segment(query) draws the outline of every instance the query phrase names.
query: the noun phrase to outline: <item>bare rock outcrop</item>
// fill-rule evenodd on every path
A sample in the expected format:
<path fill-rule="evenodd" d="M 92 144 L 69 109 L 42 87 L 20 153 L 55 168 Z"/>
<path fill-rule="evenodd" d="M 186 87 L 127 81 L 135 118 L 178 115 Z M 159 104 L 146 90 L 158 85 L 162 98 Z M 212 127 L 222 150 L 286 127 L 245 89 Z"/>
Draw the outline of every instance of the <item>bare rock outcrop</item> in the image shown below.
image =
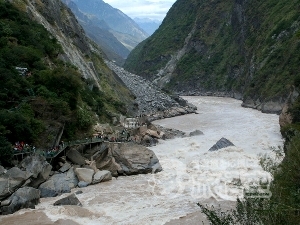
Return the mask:
<path fill-rule="evenodd" d="M 285 126 L 291 124 L 293 119 L 292 116 L 289 111 L 290 107 L 291 107 L 298 97 L 299 96 L 299 92 L 297 91 L 295 87 L 294 86 L 290 93 L 285 104 L 279 117 L 279 121 L 280 127 L 284 127 Z"/>
<path fill-rule="evenodd" d="M 279 121 L 280 127 L 283 127 L 287 125 L 292 123 L 292 117 L 288 110 L 289 110 L 289 106 L 287 103 L 283 108 L 281 113 L 279 117 Z"/>

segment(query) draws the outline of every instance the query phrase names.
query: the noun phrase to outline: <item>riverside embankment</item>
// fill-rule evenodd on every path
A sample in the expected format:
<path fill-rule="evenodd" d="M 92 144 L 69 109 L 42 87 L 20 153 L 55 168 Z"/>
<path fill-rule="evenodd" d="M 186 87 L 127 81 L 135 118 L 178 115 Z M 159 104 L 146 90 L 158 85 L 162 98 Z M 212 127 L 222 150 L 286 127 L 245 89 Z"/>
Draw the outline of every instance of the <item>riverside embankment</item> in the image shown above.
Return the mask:
<path fill-rule="evenodd" d="M 54 202 L 64 196 L 42 199 L 40 204 L 33 210 L 22 210 L 12 215 L 0 217 L 0 224 L 13 224 L 22 222 L 22 224 L 105 224 L 163 224 L 169 221 L 192 213 L 199 215 L 200 209 L 195 202 L 200 202 L 234 203 L 235 198 L 241 195 L 244 187 L 266 181 L 271 178 L 270 174 L 264 171 L 259 164 L 259 154 L 272 154 L 271 146 L 277 146 L 282 144 L 278 120 L 278 115 L 264 114 L 256 110 L 241 107 L 241 102 L 234 99 L 206 97 L 186 97 L 189 101 L 198 107 L 197 114 L 192 114 L 156 121 L 156 124 L 189 132 L 197 129 L 203 132 L 203 135 L 194 136 L 162 141 L 156 146 L 150 148 L 155 152 L 164 170 L 155 174 L 117 177 L 111 181 L 91 186 L 81 189 L 83 193 L 77 196 L 83 206 L 53 206 Z M 223 137 L 228 138 L 236 147 L 230 147 L 213 152 L 207 150 Z M 79 190 L 75 188 L 72 192 Z"/>

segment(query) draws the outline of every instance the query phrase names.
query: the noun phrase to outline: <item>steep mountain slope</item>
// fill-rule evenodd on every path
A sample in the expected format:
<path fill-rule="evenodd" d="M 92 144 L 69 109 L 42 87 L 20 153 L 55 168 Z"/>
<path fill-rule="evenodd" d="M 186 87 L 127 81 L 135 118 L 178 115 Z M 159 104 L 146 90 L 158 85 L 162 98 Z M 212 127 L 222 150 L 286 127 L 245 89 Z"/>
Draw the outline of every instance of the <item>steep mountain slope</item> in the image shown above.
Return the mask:
<path fill-rule="evenodd" d="M 18 141 L 23 141 L 41 148 L 48 149 L 57 144 L 61 136 L 66 140 L 73 139 L 90 134 L 92 126 L 98 121 L 103 122 L 109 122 L 117 115 L 133 114 L 133 96 L 116 75 L 104 63 L 100 49 L 86 38 L 84 33 L 71 11 L 62 3 L 56 0 L 40 1 L 10 1 L 0 0 L 0 79 L 2 83 L 0 90 L 0 137 L 2 141 L 0 147 L 0 156 L 4 158 L 3 150 L 11 151 L 11 143 Z"/>
<path fill-rule="evenodd" d="M 124 62 L 130 51 L 110 32 L 111 29 L 104 20 L 101 20 L 96 17 L 97 16 L 85 14 L 79 10 L 77 5 L 72 1 L 66 0 L 62 0 L 72 11 L 75 15 L 78 21 L 85 31 L 88 37 L 100 46 L 103 51 L 108 58 L 108 59 L 116 61 L 118 64 L 122 65 Z"/>
<path fill-rule="evenodd" d="M 104 21 L 110 27 L 110 31 L 127 49 L 131 50 L 139 43 L 148 37 L 149 35 L 144 31 L 129 17 L 119 10 L 114 8 L 108 4 L 101 0 L 84 0 L 86 1 L 79 0 L 66 0 L 67 4 L 72 1 L 77 5 L 80 11 L 88 15 L 92 15 L 99 19 Z"/>
<path fill-rule="evenodd" d="M 27 6 L 27 12 L 33 16 L 33 19 L 42 24 L 59 42 L 62 46 L 64 54 L 61 54 L 59 57 L 66 61 L 69 61 L 79 69 L 85 79 L 91 79 L 99 89 L 109 95 L 113 98 L 117 99 L 121 98 L 123 102 L 128 103 L 131 101 L 129 96 L 131 95 L 123 84 L 115 74 L 107 68 L 102 58 L 103 54 L 101 49 L 100 49 L 87 38 L 84 31 L 77 21 L 74 15 L 69 8 L 68 8 L 60 1 L 51 0 L 43 2 L 36 0 L 30 1 L 24 0 Z M 14 2 L 20 2 L 19 0 Z"/>
<path fill-rule="evenodd" d="M 208 92 L 221 92 L 227 95 L 238 97 L 242 96 L 248 106 L 255 107 L 267 111 L 280 111 L 282 102 L 286 99 L 295 80 L 299 80 L 300 42 L 300 6 L 297 1 L 279 0 L 268 0 L 264 1 L 252 0 L 214 0 L 210 1 L 178 0 L 170 10 L 159 29 L 149 38 L 137 46 L 130 54 L 125 64 L 125 68 L 148 79 L 155 81 L 160 86 L 179 93 L 192 94 L 204 94 Z"/>

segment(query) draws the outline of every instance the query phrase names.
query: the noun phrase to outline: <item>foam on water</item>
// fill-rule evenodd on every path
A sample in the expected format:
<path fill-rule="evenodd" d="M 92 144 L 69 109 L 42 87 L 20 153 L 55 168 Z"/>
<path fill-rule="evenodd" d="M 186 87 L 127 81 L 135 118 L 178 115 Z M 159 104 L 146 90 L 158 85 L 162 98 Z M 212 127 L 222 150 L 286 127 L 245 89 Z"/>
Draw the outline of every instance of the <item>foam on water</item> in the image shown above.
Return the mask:
<path fill-rule="evenodd" d="M 82 189 L 84 193 L 78 196 L 84 207 L 71 206 L 65 207 L 53 206 L 53 202 L 69 194 L 54 198 L 42 199 L 42 203 L 38 205 L 36 211 L 44 212 L 53 221 L 60 219 L 69 219 L 81 224 L 162 224 L 173 219 L 199 210 L 196 202 L 211 198 L 219 200 L 235 201 L 237 197 L 242 195 L 244 187 L 265 182 L 271 179 L 271 175 L 261 169 L 258 159 L 258 153 L 271 153 L 270 146 L 282 146 L 277 115 L 263 114 L 255 110 L 240 107 L 241 102 L 233 99 L 206 97 L 187 97 L 188 101 L 198 106 L 198 114 L 192 114 L 153 122 L 160 125 L 189 132 L 197 129 L 202 131 L 204 135 L 174 139 L 160 142 L 157 146 L 151 148 L 156 154 L 163 168 L 162 172 L 155 174 L 140 175 L 127 177 L 120 177 L 111 181 L 92 186 Z M 208 152 L 208 149 L 224 136 L 236 146 L 230 147 L 213 152 Z M 29 210 L 24 210 L 17 213 L 33 212 Z"/>

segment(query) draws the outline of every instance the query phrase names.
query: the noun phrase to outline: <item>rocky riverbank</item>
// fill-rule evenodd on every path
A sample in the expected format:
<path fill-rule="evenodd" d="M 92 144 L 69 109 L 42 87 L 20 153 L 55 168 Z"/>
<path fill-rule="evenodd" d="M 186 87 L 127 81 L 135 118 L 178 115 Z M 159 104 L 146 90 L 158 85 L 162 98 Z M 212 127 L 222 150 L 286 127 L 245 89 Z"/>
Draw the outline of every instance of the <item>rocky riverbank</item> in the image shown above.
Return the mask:
<path fill-rule="evenodd" d="M 91 147 L 83 146 L 79 146 L 68 149 L 66 155 L 56 159 L 50 165 L 42 155 L 34 155 L 28 156 L 24 159 L 16 166 L 12 168 L 6 169 L 0 166 L 0 214 L 9 214 L 24 208 L 34 208 L 39 202 L 41 197 L 54 197 L 64 193 L 70 193 L 72 188 L 79 187 L 81 188 L 90 185 L 111 180 L 113 176 L 149 173 L 155 173 L 162 170 L 158 159 L 152 150 L 140 145 L 133 143 L 111 143 L 107 142 L 99 145 L 95 145 Z M 77 150 L 86 148 L 82 154 Z"/>
<path fill-rule="evenodd" d="M 53 197 L 58 196 L 64 193 L 70 193 L 72 189 L 77 187 L 82 188 L 91 185 L 112 180 L 112 177 L 117 177 L 123 175 L 129 176 L 138 174 L 155 173 L 162 171 L 162 168 L 154 152 L 146 147 L 154 145 L 161 139 L 168 139 L 186 136 L 186 133 L 173 129 L 165 128 L 148 123 L 142 126 L 132 129 L 127 130 L 131 138 L 130 142 L 111 142 L 105 141 L 101 143 L 89 144 L 82 144 L 68 148 L 65 154 L 60 155 L 52 160 L 50 165 L 42 155 L 32 155 L 28 156 L 18 163 L 12 168 L 4 168 L 0 165 L 0 214 L 4 215 L 13 213 L 23 208 L 34 208 L 39 202 L 41 198 Z M 69 196 L 61 202 L 65 204 L 73 204 L 80 205 L 75 196 Z M 106 127 L 105 129 L 114 132 L 114 127 Z"/>
<path fill-rule="evenodd" d="M 250 97 L 244 98 L 242 93 L 230 91 L 226 92 L 217 91 L 213 92 L 209 91 L 205 91 L 199 90 L 199 91 L 190 89 L 193 91 L 188 90 L 177 92 L 178 95 L 183 96 L 205 96 L 224 97 L 228 97 L 243 101 L 242 103 L 242 107 L 248 108 L 252 108 L 260 111 L 264 113 L 278 114 L 278 115 L 282 113 L 290 102 L 294 102 L 295 100 L 299 95 L 299 90 L 298 90 L 294 87 L 293 87 L 288 96 L 269 99 L 263 99 L 258 97 L 256 98 L 252 98 Z"/>

